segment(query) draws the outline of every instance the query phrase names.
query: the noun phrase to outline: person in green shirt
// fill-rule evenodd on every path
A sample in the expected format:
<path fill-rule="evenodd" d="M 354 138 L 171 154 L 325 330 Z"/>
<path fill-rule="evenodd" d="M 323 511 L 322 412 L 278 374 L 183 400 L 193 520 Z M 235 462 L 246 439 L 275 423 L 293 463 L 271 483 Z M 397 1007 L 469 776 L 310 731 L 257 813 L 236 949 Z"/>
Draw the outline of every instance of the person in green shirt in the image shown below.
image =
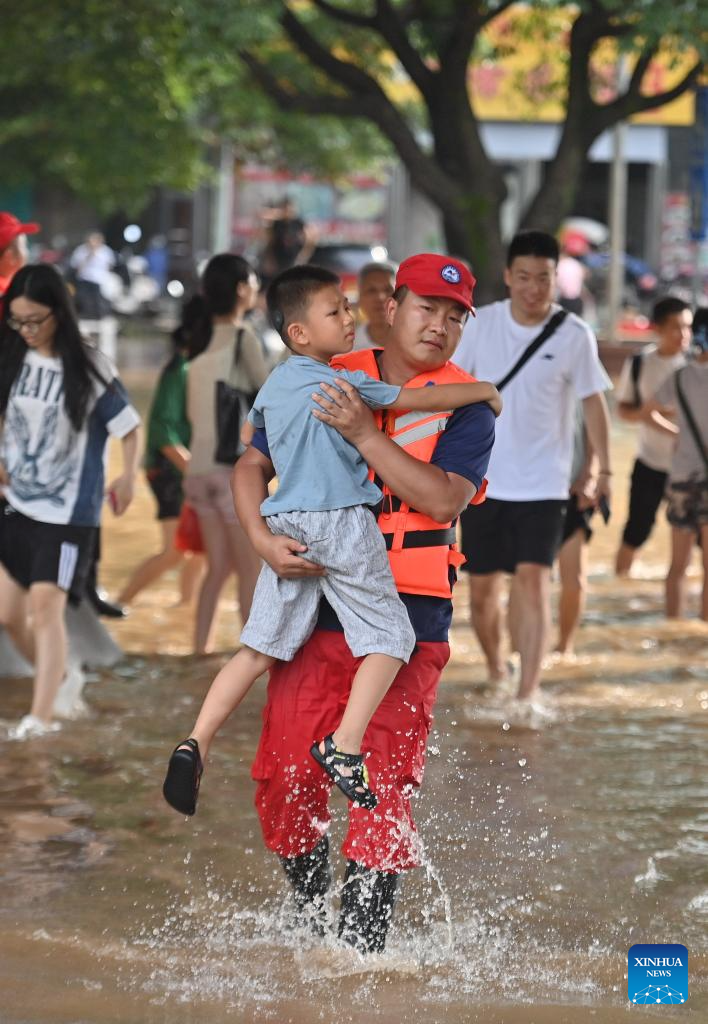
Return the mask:
<path fill-rule="evenodd" d="M 177 568 L 185 559 L 185 552 L 175 546 L 178 524 L 184 501 L 182 478 L 190 458 L 191 426 L 186 415 L 187 341 L 179 327 L 174 333 L 175 352 L 162 371 L 153 397 L 149 415 L 144 463 L 148 483 L 157 501 L 157 516 L 162 532 L 162 549 L 144 560 L 135 570 L 117 598 L 121 605 L 129 605 L 141 590 L 154 582 L 167 571 Z M 183 567 L 180 583 L 180 604 L 190 603 L 204 570 L 204 559 L 200 556 L 192 554 Z"/>

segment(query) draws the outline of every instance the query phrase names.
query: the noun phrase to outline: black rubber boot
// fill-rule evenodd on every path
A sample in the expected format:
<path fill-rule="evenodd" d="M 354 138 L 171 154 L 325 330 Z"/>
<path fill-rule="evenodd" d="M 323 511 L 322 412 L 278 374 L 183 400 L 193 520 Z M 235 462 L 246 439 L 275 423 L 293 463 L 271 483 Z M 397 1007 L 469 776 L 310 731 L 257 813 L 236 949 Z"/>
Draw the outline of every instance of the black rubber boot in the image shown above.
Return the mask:
<path fill-rule="evenodd" d="M 313 933 L 320 936 L 324 934 L 326 927 L 326 898 L 332 879 L 329 857 L 329 841 L 326 835 L 310 853 L 290 858 L 281 857 L 280 860 L 291 886 L 298 912 L 303 922 L 308 924 Z"/>
<path fill-rule="evenodd" d="M 85 590 L 85 595 L 97 614 L 104 617 L 115 618 L 121 618 L 127 616 L 127 609 L 120 605 L 110 602 L 107 598 L 105 592 L 98 588 L 97 577 L 97 567 L 98 563 L 95 557 L 88 572 Z"/>
<path fill-rule="evenodd" d="M 338 936 L 362 953 L 383 952 L 388 931 L 394 908 L 399 874 L 371 870 L 354 861 L 348 861 L 342 892 Z"/>

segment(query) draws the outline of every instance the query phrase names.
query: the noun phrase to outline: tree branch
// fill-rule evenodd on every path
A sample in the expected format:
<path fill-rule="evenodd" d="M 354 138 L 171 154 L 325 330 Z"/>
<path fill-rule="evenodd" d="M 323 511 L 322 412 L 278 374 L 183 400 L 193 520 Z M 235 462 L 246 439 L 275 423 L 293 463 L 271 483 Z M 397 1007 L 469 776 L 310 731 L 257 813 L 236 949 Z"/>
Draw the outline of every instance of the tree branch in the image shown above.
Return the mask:
<path fill-rule="evenodd" d="M 295 88 L 288 82 L 289 88 L 284 87 L 267 67 L 248 51 L 240 51 L 239 56 L 262 89 L 283 110 L 314 115 L 333 115 L 343 117 L 365 117 L 374 122 L 389 140 L 407 168 L 415 185 L 445 212 L 454 215 L 461 196 L 459 187 L 421 147 L 406 122 L 374 80 L 370 79 L 371 89 L 338 96 L 324 93 L 308 93 Z"/>
<path fill-rule="evenodd" d="M 374 17 L 355 13 L 344 9 L 325 0 L 312 0 L 312 3 L 325 14 L 340 22 L 354 27 L 363 28 L 374 28 Z"/>
<path fill-rule="evenodd" d="M 399 16 L 388 0 L 377 0 L 374 23 L 381 35 L 388 43 L 413 82 L 424 97 L 428 97 L 434 81 L 434 73 L 428 68 L 411 42 L 405 29 L 405 23 Z"/>
<path fill-rule="evenodd" d="M 638 91 L 631 94 L 629 90 L 612 102 L 605 105 L 594 105 L 593 128 L 596 135 L 619 122 L 637 114 L 659 108 L 681 96 L 695 84 L 703 69 L 703 62 L 699 60 L 674 87 L 652 96 L 643 96 Z"/>
<path fill-rule="evenodd" d="M 385 95 L 373 78 L 354 64 L 337 58 L 312 35 L 298 18 L 286 7 L 280 20 L 286 33 L 305 57 L 314 65 L 322 70 L 334 81 L 354 93 L 372 95 L 377 89 L 388 103 Z"/>
<path fill-rule="evenodd" d="M 286 89 L 266 66 L 247 51 L 239 51 L 238 55 L 264 92 L 283 110 L 318 115 L 331 115 L 344 117 L 361 116 L 368 116 L 368 112 L 352 96 L 337 96 L 333 94 L 315 93 L 306 93 L 301 90 Z"/>
<path fill-rule="evenodd" d="M 658 43 L 650 46 L 645 47 L 640 55 L 634 68 L 627 89 L 627 94 L 637 96 L 641 95 L 641 84 L 645 74 L 658 51 Z"/>
<path fill-rule="evenodd" d="M 485 26 L 500 14 L 518 1 L 516 0 L 504 0 L 493 10 L 489 10 L 483 14 L 477 14 L 478 24 L 480 28 Z"/>
<path fill-rule="evenodd" d="M 441 67 L 446 76 L 454 85 L 456 79 L 458 88 L 463 81 L 466 89 L 467 76 L 471 52 L 475 40 L 485 20 L 485 16 L 480 13 L 479 4 L 464 0 L 458 6 L 455 20 L 445 46 L 440 55 Z M 508 6 L 514 0 L 509 0 L 504 6 Z"/>

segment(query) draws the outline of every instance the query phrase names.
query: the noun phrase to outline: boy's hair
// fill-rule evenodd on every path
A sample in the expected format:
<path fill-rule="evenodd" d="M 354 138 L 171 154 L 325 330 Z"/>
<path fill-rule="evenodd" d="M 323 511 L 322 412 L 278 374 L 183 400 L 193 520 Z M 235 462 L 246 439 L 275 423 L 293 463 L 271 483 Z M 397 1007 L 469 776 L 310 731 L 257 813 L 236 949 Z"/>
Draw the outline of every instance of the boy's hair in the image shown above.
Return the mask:
<path fill-rule="evenodd" d="M 331 271 L 313 264 L 303 264 L 287 269 L 273 279 L 266 291 L 266 303 L 270 322 L 280 335 L 287 347 L 291 347 L 287 331 L 291 324 L 306 315 L 309 304 L 314 295 L 328 287 L 340 285 L 340 277 Z"/>
<path fill-rule="evenodd" d="M 708 352 L 708 307 L 700 307 L 695 310 L 693 320 L 693 338 L 694 346 L 704 352 Z"/>
<path fill-rule="evenodd" d="M 697 307 L 694 313 L 693 322 L 693 327 L 694 333 L 699 330 L 706 330 L 708 327 L 708 307 Z"/>
<path fill-rule="evenodd" d="M 518 232 L 512 239 L 508 247 L 506 264 L 508 269 L 516 257 L 529 256 L 550 259 L 557 264 L 560 256 L 559 245 L 555 237 L 545 232 L 533 230 Z"/>
<path fill-rule="evenodd" d="M 655 303 L 652 310 L 651 319 L 653 324 L 661 326 L 670 316 L 679 314 L 691 308 L 689 304 L 683 300 L 675 296 L 666 296 Z"/>

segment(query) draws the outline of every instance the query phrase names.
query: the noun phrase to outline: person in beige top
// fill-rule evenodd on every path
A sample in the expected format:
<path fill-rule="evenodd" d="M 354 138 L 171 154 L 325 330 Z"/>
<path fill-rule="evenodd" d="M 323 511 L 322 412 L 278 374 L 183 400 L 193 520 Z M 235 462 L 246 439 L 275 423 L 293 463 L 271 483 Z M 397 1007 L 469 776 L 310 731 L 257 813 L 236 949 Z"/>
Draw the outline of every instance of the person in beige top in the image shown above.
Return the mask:
<path fill-rule="evenodd" d="M 388 300 L 393 296 L 396 267 L 391 263 L 369 262 L 362 267 L 358 275 L 358 308 L 361 321 L 356 329 L 354 345 L 354 350 L 384 348 L 389 329 L 387 318 Z"/>
<path fill-rule="evenodd" d="M 184 482 L 185 496 L 198 515 L 207 559 L 207 571 L 200 593 L 196 615 L 194 641 L 195 653 L 206 653 L 209 649 L 217 602 L 226 579 L 234 571 L 237 575 L 237 593 L 242 619 L 247 619 L 260 563 L 236 517 L 230 483 L 232 468 L 214 460 L 217 443 L 215 397 L 217 380 L 229 380 L 247 392 L 257 392 L 269 374 L 275 358 L 266 354 L 261 342 L 244 320 L 244 316 L 255 305 L 259 284 L 256 273 L 246 260 L 234 254 L 226 253 L 214 256 L 209 262 L 201 278 L 201 293 L 189 302 L 192 356 L 187 373 L 187 415 L 192 427 L 190 454 Z M 239 332 L 241 336 L 238 362 L 233 365 Z M 195 304 L 201 304 L 203 313 L 194 320 Z"/>

